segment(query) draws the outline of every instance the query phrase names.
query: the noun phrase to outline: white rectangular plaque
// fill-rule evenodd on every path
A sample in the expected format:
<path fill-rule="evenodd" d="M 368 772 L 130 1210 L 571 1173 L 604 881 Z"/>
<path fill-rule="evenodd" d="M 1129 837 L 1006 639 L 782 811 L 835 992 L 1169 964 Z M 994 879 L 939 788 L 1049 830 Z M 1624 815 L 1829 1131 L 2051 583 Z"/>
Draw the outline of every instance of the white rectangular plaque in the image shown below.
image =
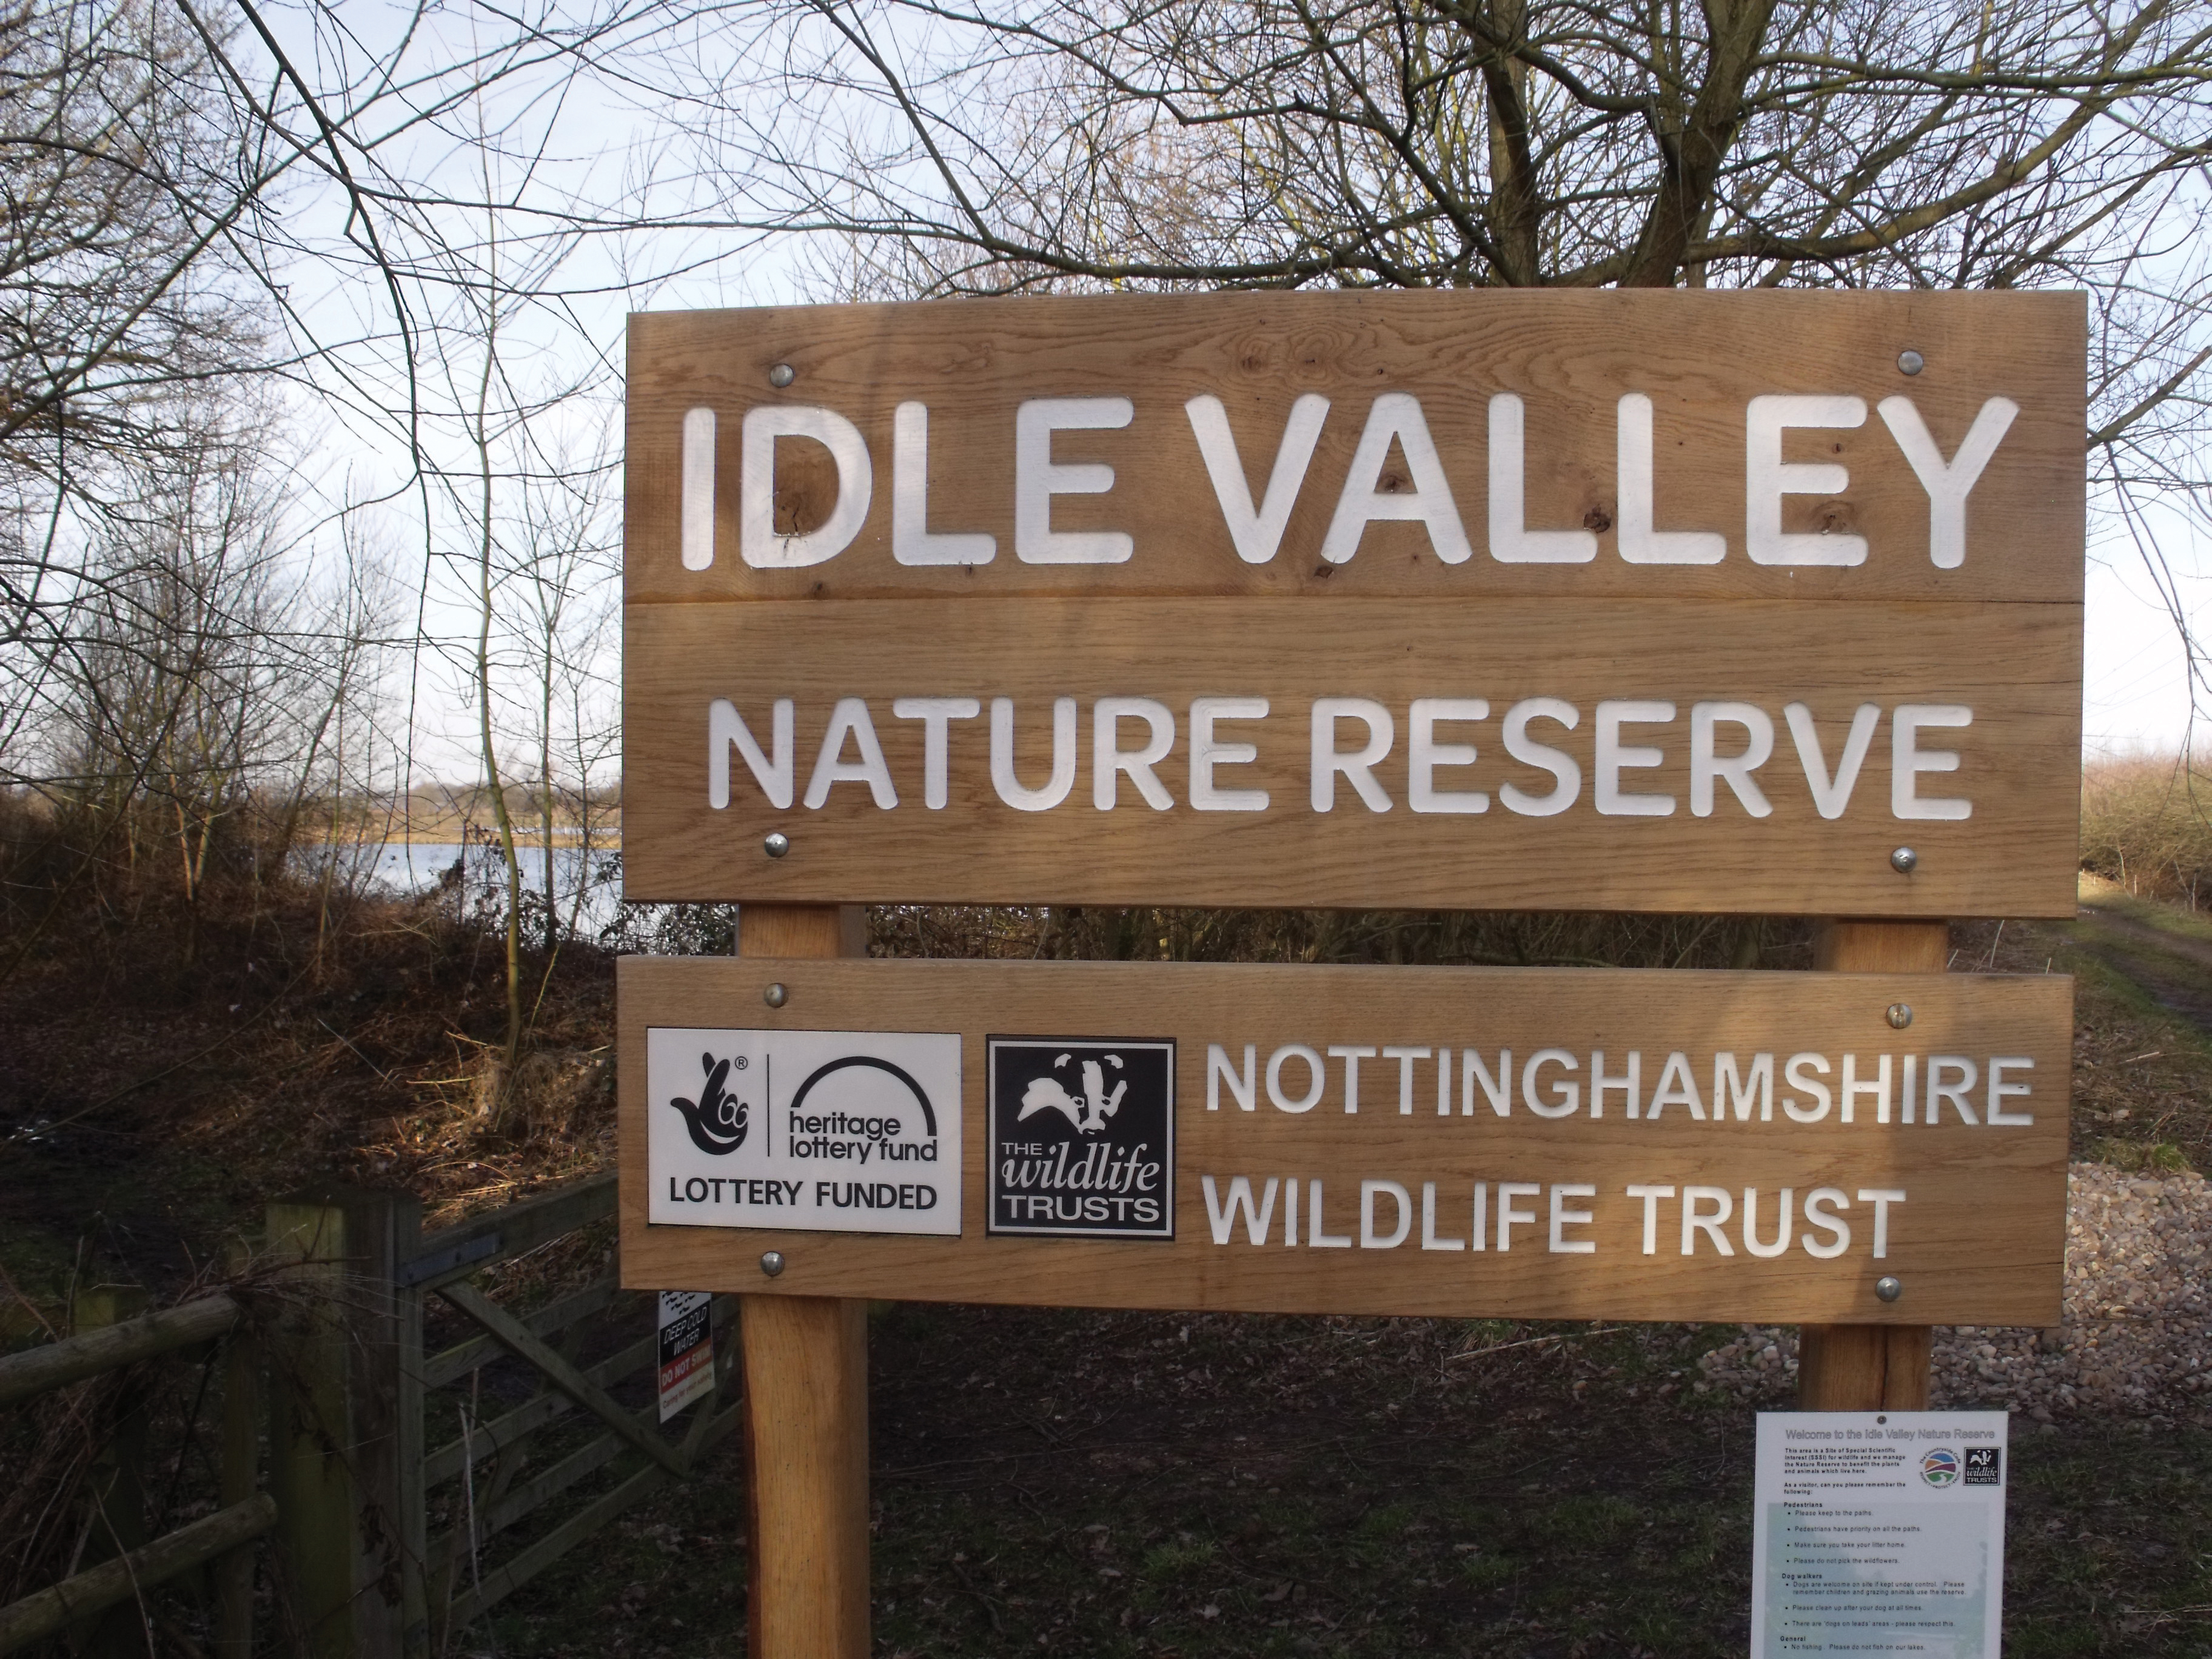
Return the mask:
<path fill-rule="evenodd" d="M 657 1297 L 659 1420 L 665 1424 L 695 1401 L 712 1393 L 714 1381 L 711 1310 L 712 1293 L 695 1291 L 661 1291 Z"/>
<path fill-rule="evenodd" d="M 1813 1655 L 1915 1655 L 1937 1659 L 2000 1659 L 2008 1416 L 2003 1412 L 1761 1413 L 1758 1425 L 1751 1652 L 1753 1659 Z"/>
<path fill-rule="evenodd" d="M 961 1038 L 957 1034 L 781 1030 L 653 1027 L 647 1032 L 649 1220 L 653 1224 L 957 1236 L 961 1230 Z"/>

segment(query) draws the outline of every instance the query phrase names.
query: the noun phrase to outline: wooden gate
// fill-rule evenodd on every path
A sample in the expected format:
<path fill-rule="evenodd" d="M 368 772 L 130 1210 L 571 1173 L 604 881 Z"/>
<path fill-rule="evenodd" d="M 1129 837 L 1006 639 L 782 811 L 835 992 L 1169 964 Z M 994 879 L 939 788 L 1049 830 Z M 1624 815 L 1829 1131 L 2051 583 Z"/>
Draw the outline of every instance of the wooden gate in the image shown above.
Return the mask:
<path fill-rule="evenodd" d="M 180 1352 L 205 1367 L 222 1422 L 218 1510 L 149 1540 L 143 1534 L 143 1434 L 114 1433 L 102 1456 L 118 1473 L 99 1499 L 112 1514 L 107 1559 L 0 1610 L 0 1655 L 68 1632 L 106 1639 L 105 1617 L 143 1650 L 143 1621 L 125 1616 L 130 1604 L 211 1564 L 216 1652 L 243 1659 L 253 1653 L 256 1547 L 264 1535 L 276 1544 L 266 1567 L 284 1615 L 273 1638 L 279 1650 L 374 1659 L 446 1652 L 458 1633 L 645 1496 L 685 1474 L 734 1427 L 732 1297 L 716 1298 L 714 1389 L 665 1436 L 651 1387 L 658 1355 L 651 1293 L 623 1292 L 611 1229 L 604 1276 L 524 1312 L 495 1302 L 474 1276 L 545 1248 L 614 1214 L 612 1175 L 593 1178 L 426 1235 L 411 1195 L 330 1187 L 269 1206 L 265 1257 L 232 1289 L 0 1359 L 0 1406 L 13 1406 L 117 1369 Z M 455 1322 L 434 1317 L 434 1297 L 459 1316 L 459 1339 L 426 1352 L 426 1334 Z"/>

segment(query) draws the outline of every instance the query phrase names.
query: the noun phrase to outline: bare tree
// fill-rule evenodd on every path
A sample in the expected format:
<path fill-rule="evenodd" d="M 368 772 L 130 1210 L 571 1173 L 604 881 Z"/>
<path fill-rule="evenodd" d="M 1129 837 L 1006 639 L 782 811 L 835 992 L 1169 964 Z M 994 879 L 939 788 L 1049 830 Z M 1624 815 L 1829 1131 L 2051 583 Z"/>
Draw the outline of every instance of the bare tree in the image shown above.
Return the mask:
<path fill-rule="evenodd" d="M 18 0 L 0 14 L 0 471 L 18 493 L 35 481 L 60 492 L 95 489 L 107 459 L 164 450 L 181 435 L 160 392 L 261 368 L 266 317 L 237 252 L 283 167 L 266 160 L 260 136 L 234 105 L 200 33 L 176 9 L 149 0 Z"/>
<path fill-rule="evenodd" d="M 2208 251 L 2198 232 L 2212 157 L 2212 6 L 2197 0 L 791 0 L 771 9 L 719 9 L 720 39 L 769 76 L 745 80 L 672 27 L 659 41 L 672 144 L 686 143 L 702 202 L 716 179 L 744 182 L 751 210 L 726 222 L 804 228 L 815 237 L 814 279 L 824 295 L 890 297 L 1081 288 L 1764 286 L 2083 289 L 2093 297 L 2091 421 L 2083 438 L 2106 526 L 2132 532 L 2186 637 L 2187 605 L 2142 513 L 2154 499 L 2199 513 L 2207 502 Z"/>
<path fill-rule="evenodd" d="M 544 464 L 525 483 L 520 502 L 526 597 L 520 622 L 529 631 L 538 773 L 533 788 L 544 860 L 542 878 L 544 948 L 547 961 L 539 1000 L 564 936 L 573 933 L 588 886 L 598 821 L 593 779 L 617 747 L 618 727 L 609 647 L 618 591 L 620 532 L 611 519 L 608 492 L 616 474 L 604 453 L 574 459 L 567 450 L 544 445 Z M 556 850 L 573 851 L 575 871 L 563 920 Z M 574 847 L 560 847 L 560 830 L 575 830 Z"/>
<path fill-rule="evenodd" d="M 52 711 L 90 687 L 88 664 L 118 649 L 126 619 L 138 617 L 158 635 L 172 631 L 180 596 L 193 592 L 192 558 L 179 561 L 180 516 L 202 515 L 227 448 L 221 386 L 260 367 L 269 319 L 236 252 L 276 175 L 258 160 L 257 137 L 239 124 L 200 35 L 174 11 L 146 0 L 21 0 L 0 13 L 0 782 L 35 785 L 52 781 L 36 757 L 52 757 Z"/>
<path fill-rule="evenodd" d="M 379 569 L 351 556 L 327 580 L 292 558 L 269 428 L 228 398 L 211 395 L 179 411 L 184 431 L 164 465 L 142 474 L 143 497 L 119 505 L 88 550 L 67 631 L 17 708 L 7 738 L 17 778 L 36 790 L 97 891 L 112 872 L 134 895 L 152 885 L 182 896 L 189 962 L 205 886 L 218 870 L 257 881 L 289 858 L 305 807 L 343 792 L 336 731 L 375 701 L 378 658 L 388 629 Z"/>
<path fill-rule="evenodd" d="M 2206 254 L 2196 233 L 2212 137 L 2212 0 L 1736 0 L 1595 5 L 1583 0 L 778 0 L 671 6 L 652 0 L 403 9 L 378 33 L 328 0 L 271 15 L 252 0 L 21 0 L 0 21 L 0 126 L 11 276 L 0 287 L 0 571 L 14 602 L 0 628 L 0 724 L 17 719 L 94 583 L 83 515 L 130 499 L 128 488 L 89 488 L 100 456 L 153 453 L 174 430 L 161 388 L 246 369 L 272 374 L 393 463 L 374 504 L 414 518 L 423 552 L 420 650 L 469 690 L 476 748 L 495 781 L 529 773 L 541 836 L 554 794 L 552 684 L 586 685 L 572 625 L 605 604 L 550 513 L 561 467 L 542 439 L 571 398 L 612 392 L 612 295 L 645 303 L 668 277 L 728 270 L 776 238 L 819 295 L 891 297 L 1078 287 L 1576 286 L 2084 287 L 2094 300 L 2092 421 L 2083 438 L 2112 524 L 2135 527 L 2179 620 L 2187 606 L 2142 518 L 2145 503 L 2205 501 Z M 511 920 L 519 928 L 522 883 L 511 822 L 501 830 Z M 610 161 L 603 134 L 643 130 L 645 139 Z M 519 968 L 510 975 L 510 1043 L 523 1028 Z"/>

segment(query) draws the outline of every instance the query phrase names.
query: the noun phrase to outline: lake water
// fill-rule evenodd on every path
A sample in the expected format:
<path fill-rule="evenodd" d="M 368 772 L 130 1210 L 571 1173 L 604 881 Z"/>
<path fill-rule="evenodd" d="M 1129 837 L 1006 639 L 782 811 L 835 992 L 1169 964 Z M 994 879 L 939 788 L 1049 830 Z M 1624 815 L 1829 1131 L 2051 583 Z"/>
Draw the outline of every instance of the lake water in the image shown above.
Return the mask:
<path fill-rule="evenodd" d="M 496 847 L 444 842 L 392 842 L 377 847 L 351 846 L 309 850 L 310 868 L 319 868 L 319 854 L 335 854 L 343 873 L 372 888 L 392 894 L 425 894 L 452 880 L 458 864 L 465 902 L 501 915 L 505 899 L 504 869 Z M 564 921 L 580 886 L 584 889 L 576 919 L 576 933 L 592 939 L 617 919 L 622 901 L 618 851 L 556 846 L 551 851 L 556 901 Z M 548 849 L 523 844 L 516 848 L 524 887 L 532 894 L 544 893 Z"/>

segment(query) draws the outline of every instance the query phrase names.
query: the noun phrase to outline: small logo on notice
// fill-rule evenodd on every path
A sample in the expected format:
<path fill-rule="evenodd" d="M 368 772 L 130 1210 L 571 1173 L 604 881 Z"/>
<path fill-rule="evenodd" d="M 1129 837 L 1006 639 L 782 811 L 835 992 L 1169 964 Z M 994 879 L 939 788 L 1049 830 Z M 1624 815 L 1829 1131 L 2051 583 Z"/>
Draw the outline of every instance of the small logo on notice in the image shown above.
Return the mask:
<path fill-rule="evenodd" d="M 1920 1473 L 1924 1482 L 1932 1487 L 1947 1488 L 1957 1483 L 1960 1478 L 1960 1461 L 1957 1454 L 1948 1448 L 1939 1447 L 1928 1451 L 1923 1457 Z"/>
<path fill-rule="evenodd" d="M 992 1037 L 988 1040 L 989 1121 L 989 1230 L 995 1234 L 1172 1238 L 1174 1042 L 1167 1040 Z"/>
<path fill-rule="evenodd" d="M 683 1116 L 692 1143 L 703 1152 L 720 1157 L 732 1152 L 744 1143 L 750 1125 L 750 1106 L 724 1086 L 733 1068 L 731 1058 L 718 1059 L 710 1052 L 700 1055 L 705 1080 L 696 1102 L 675 1097 L 668 1103 Z M 742 1067 L 745 1060 L 738 1056 L 736 1064 Z"/>
<path fill-rule="evenodd" d="M 1963 1481 L 1966 1485 L 1999 1486 L 2002 1485 L 2002 1449 L 1996 1446 L 1968 1447 L 1965 1452 Z"/>

